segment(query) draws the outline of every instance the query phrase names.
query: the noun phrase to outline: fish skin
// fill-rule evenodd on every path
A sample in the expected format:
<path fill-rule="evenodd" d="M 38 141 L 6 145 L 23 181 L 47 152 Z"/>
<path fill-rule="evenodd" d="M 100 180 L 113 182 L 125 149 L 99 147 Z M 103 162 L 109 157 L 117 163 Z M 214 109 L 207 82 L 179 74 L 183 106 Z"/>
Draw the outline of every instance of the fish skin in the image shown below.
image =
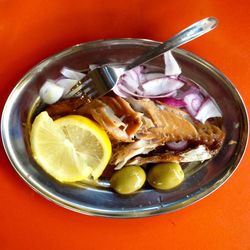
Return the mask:
<path fill-rule="evenodd" d="M 134 98 L 129 98 L 128 101 L 136 111 L 144 113 L 146 117 L 152 120 L 154 126 L 145 130 L 142 126 L 143 131 L 138 130 L 137 134 L 138 138 L 143 139 L 150 139 L 157 138 L 162 136 L 166 137 L 166 142 L 188 140 L 197 138 L 198 133 L 193 123 L 186 119 L 183 111 L 173 112 L 173 109 L 167 108 L 169 106 L 159 106 L 154 102 L 149 99 L 142 99 L 138 100 Z M 178 115 L 181 113 L 183 115 Z"/>
<path fill-rule="evenodd" d="M 57 119 L 63 116 L 74 114 L 76 114 L 78 109 L 91 101 L 91 99 L 86 97 L 87 98 L 73 98 L 61 100 L 53 104 L 46 107 L 45 110 L 53 120 Z"/>

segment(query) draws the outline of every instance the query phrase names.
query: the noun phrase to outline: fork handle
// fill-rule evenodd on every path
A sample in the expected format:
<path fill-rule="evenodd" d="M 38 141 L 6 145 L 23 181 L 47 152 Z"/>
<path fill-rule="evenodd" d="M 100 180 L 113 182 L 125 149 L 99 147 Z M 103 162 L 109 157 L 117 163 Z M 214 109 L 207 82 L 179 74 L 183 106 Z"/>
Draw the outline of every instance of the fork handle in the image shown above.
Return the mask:
<path fill-rule="evenodd" d="M 165 52 L 180 46 L 206 33 L 213 29 L 217 26 L 217 19 L 214 17 L 209 17 L 204 19 L 203 19 L 195 23 L 178 33 L 174 36 L 160 45 L 153 49 L 150 49 L 150 51 L 143 55 L 138 58 L 133 62 L 126 67 L 126 71 L 127 70 L 131 69 L 152 59 L 164 53 Z"/>

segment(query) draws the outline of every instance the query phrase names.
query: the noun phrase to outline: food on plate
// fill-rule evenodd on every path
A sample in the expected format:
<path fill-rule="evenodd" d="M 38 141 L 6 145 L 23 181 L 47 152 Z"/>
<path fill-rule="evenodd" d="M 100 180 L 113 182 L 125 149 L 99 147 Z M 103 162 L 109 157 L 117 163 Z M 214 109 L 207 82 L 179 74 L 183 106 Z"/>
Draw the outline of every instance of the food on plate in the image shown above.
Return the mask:
<path fill-rule="evenodd" d="M 74 84 L 83 78 L 85 74 L 65 67 L 61 71 L 62 76 L 55 80 L 48 79 L 40 90 L 41 99 L 48 104 L 43 112 L 36 117 L 31 129 L 31 146 L 34 158 L 48 173 L 61 182 L 71 182 L 101 178 L 105 169 L 109 169 L 112 174 L 109 178 L 111 188 L 121 194 L 129 194 L 135 192 L 143 186 L 146 178 L 149 185 L 157 189 L 167 190 L 180 185 L 185 178 L 182 168 L 182 163 L 208 160 L 217 154 L 222 146 L 225 134 L 217 120 L 221 120 L 222 115 L 216 104 L 206 92 L 181 75 L 181 69 L 171 53 L 167 51 L 164 55 L 165 66 L 164 70 L 151 65 L 141 65 L 125 73 L 119 80 L 113 91 L 104 96 L 92 99 L 83 93 L 78 97 L 65 99 L 66 95 Z M 52 96 L 56 86 L 64 89 L 54 96 Z M 90 68 L 100 66 L 91 64 Z"/>
<path fill-rule="evenodd" d="M 135 166 L 131 165 L 133 166 L 127 166 L 115 172 L 112 176 L 110 180 L 110 184 L 113 189 L 118 193 L 123 194 L 129 194 L 133 193 L 141 188 L 144 184 L 146 179 L 146 175 L 144 170 L 139 166 Z"/>
<path fill-rule="evenodd" d="M 174 163 L 164 163 L 158 164 L 154 166 L 149 170 L 147 178 L 148 181 L 151 186 L 157 189 L 166 190 L 174 188 L 177 186 L 181 184 L 184 179 L 184 173 L 180 165 L 181 164 L 176 163 L 172 162 Z"/>
<path fill-rule="evenodd" d="M 52 118 L 60 116 L 59 109 L 63 115 L 66 109 L 70 113 L 86 116 L 93 120 L 103 127 L 108 134 L 112 144 L 113 152 L 109 164 L 114 165 L 117 170 L 126 165 L 167 162 L 172 161 L 186 162 L 193 161 L 203 161 L 209 159 L 217 153 L 220 148 L 223 141 L 224 135 L 223 131 L 218 127 L 208 122 L 204 124 L 198 121 L 194 121 L 190 115 L 182 110 L 148 99 L 136 99 L 131 97 L 126 100 L 120 97 L 105 96 L 87 102 L 85 98 L 81 98 L 83 105 L 79 105 L 81 99 L 76 99 L 77 106 L 71 106 L 72 99 L 65 100 L 50 106 L 46 110 Z M 178 143 L 185 143 L 185 147 L 181 150 L 171 150 L 175 142 L 178 149 Z"/>

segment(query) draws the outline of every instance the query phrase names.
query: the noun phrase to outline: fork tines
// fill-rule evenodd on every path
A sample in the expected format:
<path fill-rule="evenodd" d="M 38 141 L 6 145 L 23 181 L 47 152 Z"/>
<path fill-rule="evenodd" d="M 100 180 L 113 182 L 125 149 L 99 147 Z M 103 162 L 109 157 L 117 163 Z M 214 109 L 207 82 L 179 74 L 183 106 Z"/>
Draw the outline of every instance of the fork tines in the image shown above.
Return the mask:
<path fill-rule="evenodd" d="M 93 88 L 92 84 L 93 84 L 92 80 L 87 74 L 83 79 L 79 80 L 77 84 L 74 85 L 70 90 L 66 97 L 69 98 L 78 96 L 83 94 L 89 97 L 94 97 L 97 93 L 97 91 Z"/>

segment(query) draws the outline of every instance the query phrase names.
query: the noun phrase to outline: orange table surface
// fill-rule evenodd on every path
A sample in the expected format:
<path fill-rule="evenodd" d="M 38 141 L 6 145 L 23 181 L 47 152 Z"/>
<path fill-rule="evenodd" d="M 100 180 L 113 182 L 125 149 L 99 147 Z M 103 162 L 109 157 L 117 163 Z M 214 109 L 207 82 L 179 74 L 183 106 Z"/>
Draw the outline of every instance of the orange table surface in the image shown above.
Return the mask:
<path fill-rule="evenodd" d="M 250 23 L 249 0 L 235 0 L 222 1 L 214 0 L 166 1 L 148 1 L 144 0 L 116 1 L 87 0 L 83 1 L 67 0 L 0 0 L 0 107 L 1 113 L 7 97 L 18 80 L 33 66 L 43 59 L 63 49 L 75 44 L 97 39 L 126 37 L 145 38 L 163 41 L 186 26 L 207 16 L 216 16 L 219 20 L 219 25 L 216 30 L 182 47 L 195 53 L 215 65 L 230 78 L 242 96 L 248 109 L 250 108 L 250 89 L 249 84 L 250 52 L 249 45 Z M 236 172 L 220 189 L 204 199 L 184 209 L 170 213 L 146 218 L 134 219 L 115 219 L 87 216 L 67 210 L 50 202 L 35 192 L 21 180 L 9 162 L 1 144 L 0 151 L 0 249 L 147 249 L 178 249 L 245 250 L 250 249 L 250 157 L 248 148 Z"/>

